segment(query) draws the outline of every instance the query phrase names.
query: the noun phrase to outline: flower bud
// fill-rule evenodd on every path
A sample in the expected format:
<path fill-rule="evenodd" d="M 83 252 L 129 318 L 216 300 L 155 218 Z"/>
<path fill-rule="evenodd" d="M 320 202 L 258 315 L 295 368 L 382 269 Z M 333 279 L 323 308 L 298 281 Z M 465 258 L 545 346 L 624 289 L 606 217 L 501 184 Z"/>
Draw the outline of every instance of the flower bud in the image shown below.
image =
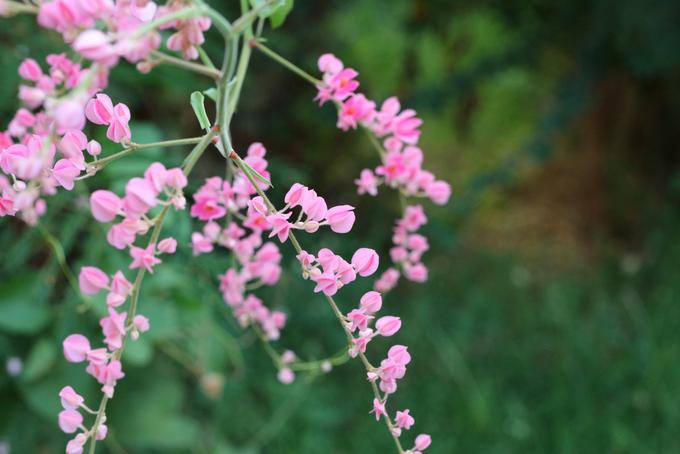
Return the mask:
<path fill-rule="evenodd" d="M 83 421 L 83 417 L 78 411 L 74 410 L 65 410 L 60 412 L 58 418 L 59 426 L 63 432 L 68 433 L 72 433 L 76 432 L 79 428 Z"/>
<path fill-rule="evenodd" d="M 377 270 L 379 263 L 379 258 L 377 253 L 373 249 L 365 248 L 359 248 L 354 254 L 351 260 L 352 264 L 360 276 L 365 277 L 369 276 Z"/>
<path fill-rule="evenodd" d="M 354 207 L 347 205 L 334 206 L 327 211 L 326 218 L 332 231 L 336 233 L 344 234 L 350 231 L 355 221 Z"/>
<path fill-rule="evenodd" d="M 108 286 L 109 278 L 103 271 L 95 267 L 83 267 L 80 272 L 79 277 L 79 284 L 82 292 L 87 295 L 93 295 L 98 293 L 99 291 Z"/>
<path fill-rule="evenodd" d="M 398 332 L 401 327 L 401 321 L 399 317 L 389 316 L 385 316 L 377 320 L 375 326 L 378 333 L 383 336 L 388 337 L 393 335 Z"/>
<path fill-rule="evenodd" d="M 90 199 L 90 207 L 93 214 L 94 218 L 100 222 L 111 222 L 120 213 L 123 203 L 120 197 L 108 190 L 97 190 L 92 193 Z"/>

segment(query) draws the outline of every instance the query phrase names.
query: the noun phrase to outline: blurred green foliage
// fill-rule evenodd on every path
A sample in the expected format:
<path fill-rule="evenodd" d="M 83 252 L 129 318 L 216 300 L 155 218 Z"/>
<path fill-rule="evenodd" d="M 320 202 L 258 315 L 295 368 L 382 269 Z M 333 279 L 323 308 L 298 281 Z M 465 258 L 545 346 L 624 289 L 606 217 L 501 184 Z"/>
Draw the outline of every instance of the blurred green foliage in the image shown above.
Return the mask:
<path fill-rule="evenodd" d="M 429 207 L 430 223 L 424 228 L 433 249 L 425 256 L 432 276 L 426 285 L 403 284 L 386 298 L 386 307 L 406 323 L 394 340 L 409 346 L 415 358 L 393 405 L 412 408 L 418 430 L 433 434 L 432 453 L 469 452 L 651 453 L 680 451 L 677 429 L 680 425 L 680 305 L 680 149 L 680 52 L 680 6 L 672 0 L 571 1 L 340 0 L 297 3 L 283 28 L 265 32 L 272 48 L 312 71 L 319 54 L 331 51 L 359 70 L 364 91 L 379 100 L 395 93 L 425 119 L 423 142 L 429 168 L 453 183 L 455 195 L 449 208 Z M 109 409 L 110 437 L 102 449 L 112 453 L 298 453 L 391 452 L 391 440 L 369 415 L 370 395 L 361 365 L 353 361 L 325 376 L 302 376 L 290 387 L 276 382 L 274 367 L 255 337 L 237 327 L 217 291 L 216 277 L 231 260 L 224 252 L 193 258 L 185 246 L 144 282 L 139 311 L 150 318 L 153 329 L 125 352 L 126 374 Z M 95 403 L 99 391 L 91 378 L 62 359 L 59 344 L 74 330 L 97 336 L 97 317 L 105 305 L 98 298 L 82 302 L 69 283 L 54 245 L 59 245 L 71 270 L 91 263 L 108 270 L 126 267 L 127 257 L 105 245 L 103 225 L 93 222 L 86 209 L 88 191 L 108 186 L 117 191 L 155 159 L 170 165 L 180 163 L 187 149 L 148 150 L 109 166 L 103 174 L 49 200 L 49 211 L 38 229 L 29 229 L 14 220 L 0 220 L 0 361 L 20 357 L 24 368 L 17 378 L 0 371 L 0 437 L 15 453 L 60 453 L 67 438 L 57 429 L 58 389 L 70 383 Z M 315 107 L 307 84 L 256 53 L 233 130 L 237 147 L 261 140 L 269 150 L 277 201 L 293 180 L 313 185 L 332 201 L 357 205 L 358 221 L 350 238 L 323 234 L 303 239 L 310 251 L 322 244 L 346 255 L 361 245 L 372 245 L 386 254 L 399 201 L 387 190 L 374 199 L 357 197 L 351 181 L 362 168 L 376 165 L 374 154 L 362 134 L 344 134 L 334 129 L 334 111 Z M 112 74 L 111 96 L 132 106 L 134 140 L 143 142 L 195 135 L 200 131 L 189 105 L 190 93 L 210 86 L 206 81 L 170 68 L 158 68 L 144 78 L 125 63 Z M 309 359 L 331 355 L 343 346 L 343 337 L 326 305 L 297 275 L 291 252 L 284 247 L 286 273 L 276 288 L 258 291 L 268 305 L 291 314 L 280 344 Z M 38 30 L 30 17 L 0 22 L 0 124 L 5 125 L 16 107 L 17 63 L 26 56 L 37 58 L 64 48 L 55 34 Z M 183 212 L 171 216 L 164 231 L 187 245 L 194 222 Z M 356 283 L 340 292 L 343 309 L 351 308 L 369 283 Z M 212 175 L 224 165 L 216 152 L 199 163 L 197 178 Z M 218 59 L 220 41 L 211 35 L 207 51 Z M 237 2 L 211 1 L 221 10 L 235 12 Z M 389 344 L 377 341 L 371 347 L 376 357 Z"/>

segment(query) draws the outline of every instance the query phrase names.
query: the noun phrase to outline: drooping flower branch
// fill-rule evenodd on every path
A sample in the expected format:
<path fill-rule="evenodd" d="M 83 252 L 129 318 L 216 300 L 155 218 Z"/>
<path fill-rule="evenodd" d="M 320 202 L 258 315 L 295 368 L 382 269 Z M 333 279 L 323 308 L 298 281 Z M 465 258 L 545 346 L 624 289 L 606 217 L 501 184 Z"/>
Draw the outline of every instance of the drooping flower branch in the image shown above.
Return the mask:
<path fill-rule="evenodd" d="M 106 407 L 124 373 L 121 359 L 126 340 L 147 331 L 152 323 L 139 313 L 142 279 L 162 262 L 161 255 L 175 253 L 179 243 L 173 238 L 160 239 L 163 222 L 171 209 L 184 210 L 187 178 L 201 156 L 211 144 L 227 159 L 227 176 L 209 178 L 194 195 L 190 214 L 206 224 L 190 238 L 194 254 L 211 252 L 217 245 L 231 252 L 234 261 L 219 278 L 223 297 L 241 324 L 253 328 L 277 366 L 279 380 L 287 384 L 295 379 L 294 371 L 324 371 L 357 356 L 364 365 L 373 394 L 372 413 L 386 424 L 399 453 L 419 453 L 430 445 L 429 435 L 419 434 L 412 449 L 404 451 L 400 436 L 416 422 L 407 409 L 390 414 L 386 406 L 412 358 L 404 345 L 393 345 L 377 367 L 366 358 L 367 345 L 377 336 L 391 337 L 401 329 L 401 318 L 391 315 L 376 317 L 382 306 L 382 294 L 394 286 L 401 272 L 410 280 L 423 282 L 428 276 L 421 259 L 428 247 L 427 240 L 416 232 L 427 220 L 421 205 L 404 205 L 403 217 L 396 224 L 391 258 L 394 263 L 352 309 L 343 313 L 333 297 L 358 277 L 372 276 L 379 267 L 378 254 L 371 248 L 359 248 L 348 261 L 324 247 L 313 255 L 302 249 L 294 232 L 313 233 L 324 227 L 340 235 L 350 232 L 356 219 L 352 205 L 328 206 L 324 198 L 298 182 L 286 194 L 283 208 L 276 209 L 265 192 L 270 186 L 266 151 L 261 144 L 252 144 L 243 160 L 233 149 L 230 129 L 254 46 L 317 86 L 319 102 L 332 101 L 338 108 L 338 128 L 345 130 L 360 127 L 367 131 L 383 162 L 373 171 L 365 169 L 357 181 L 359 193 L 376 194 L 381 183 L 397 189 L 402 197 L 428 198 L 439 204 L 447 203 L 451 188 L 421 168 L 422 152 L 417 147 L 421 122 L 412 110 L 401 111 L 397 98 L 388 99 L 380 110 L 358 90 L 357 72 L 328 53 L 319 59 L 320 81 L 261 44 L 262 21 L 286 6 L 284 0 L 241 0 L 242 15 L 232 23 L 201 0 L 171 0 L 161 6 L 149 0 L 50 0 L 34 4 L 0 0 L 0 16 L 34 12 L 40 26 L 57 31 L 82 59 L 75 61 L 62 54 L 47 56 L 48 72 L 32 59 L 25 60 L 18 69 L 24 82 L 19 91 L 20 107 L 0 139 L 0 216 L 17 216 L 32 225 L 46 210 L 45 196 L 54 194 L 59 186 L 70 191 L 79 180 L 91 177 L 112 162 L 151 147 L 195 145 L 182 167 L 169 169 L 155 162 L 142 175 L 127 182 L 123 196 L 101 188 L 90 195 L 90 209 L 97 222 L 112 223 L 106 236 L 110 246 L 130 253 L 129 269 L 138 270 L 132 283 L 120 269 L 110 274 L 92 265 L 80 269 L 79 290 L 87 296 L 106 291 L 107 315 L 100 320 L 104 347 L 93 348 L 89 339 L 75 332 L 62 342 L 67 361 L 88 363 L 86 371 L 102 385 L 102 399 L 95 410 L 69 385 L 60 392 L 64 409 L 59 416 L 59 426 L 67 433 L 77 433 L 65 449 L 70 454 L 81 454 L 89 441 L 89 452 L 94 454 L 97 441 L 106 437 Z M 139 145 L 132 141 L 130 108 L 104 94 L 110 71 L 124 59 L 144 73 L 163 63 L 215 79 L 215 89 L 206 93 L 216 104 L 216 117 L 212 122 L 204 111 L 202 95 L 192 96 L 192 107 L 206 135 Z M 281 273 L 281 254 L 272 238 L 293 244 L 301 269 L 301 276 L 314 282 L 314 293 L 323 293 L 349 342 L 346 351 L 321 361 L 299 361 L 291 350 L 280 354 L 269 344 L 279 338 L 288 316 L 282 311 L 269 309 L 253 292 L 261 285 L 275 285 Z M 226 41 L 221 66 L 218 70 L 203 51 L 204 34 L 212 25 Z M 87 121 L 105 128 L 107 140 L 123 145 L 123 150 L 101 158 L 102 145 L 88 138 L 84 132 Z M 172 30 L 165 46 L 177 56 L 160 51 L 164 30 Z M 85 424 L 83 412 L 93 415 L 92 424 Z M 138 237 L 148 237 L 147 243 L 139 246 Z"/>

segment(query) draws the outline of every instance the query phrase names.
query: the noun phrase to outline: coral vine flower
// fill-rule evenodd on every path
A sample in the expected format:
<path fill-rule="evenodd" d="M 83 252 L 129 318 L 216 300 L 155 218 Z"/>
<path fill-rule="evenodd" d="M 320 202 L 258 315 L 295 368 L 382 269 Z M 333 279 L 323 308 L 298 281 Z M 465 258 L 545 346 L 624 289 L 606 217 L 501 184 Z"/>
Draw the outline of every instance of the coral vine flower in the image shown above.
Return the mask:
<path fill-rule="evenodd" d="M 149 273 L 153 273 L 153 267 L 162 261 L 155 256 L 155 245 L 150 243 L 146 248 L 132 247 L 130 251 L 130 254 L 133 260 L 129 267 L 130 269 L 145 268 Z"/>

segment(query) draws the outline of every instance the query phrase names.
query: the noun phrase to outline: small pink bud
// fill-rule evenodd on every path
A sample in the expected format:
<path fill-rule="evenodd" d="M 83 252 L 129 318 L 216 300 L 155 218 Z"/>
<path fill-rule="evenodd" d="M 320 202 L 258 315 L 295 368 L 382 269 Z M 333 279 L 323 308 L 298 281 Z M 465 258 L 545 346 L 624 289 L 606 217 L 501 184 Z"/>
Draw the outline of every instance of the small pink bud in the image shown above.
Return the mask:
<path fill-rule="evenodd" d="M 421 434 L 416 437 L 415 442 L 415 449 L 421 451 L 425 450 L 429 447 L 431 443 L 431 439 L 430 435 L 425 434 Z"/>
<path fill-rule="evenodd" d="M 398 332 L 401 327 L 401 321 L 399 317 L 390 316 L 382 317 L 376 321 L 376 329 L 380 335 L 387 337 L 391 336 Z"/>
<path fill-rule="evenodd" d="M 451 188 L 449 184 L 443 181 L 436 181 L 427 185 L 425 191 L 428 197 L 436 204 L 441 205 L 445 205 L 448 201 L 450 197 L 451 193 Z"/>
<path fill-rule="evenodd" d="M 367 314 L 372 314 L 377 312 L 381 309 L 382 303 L 382 298 L 379 292 L 373 291 L 369 291 L 362 296 L 360 300 L 360 307 L 364 309 Z"/>
<path fill-rule="evenodd" d="M 332 231 L 343 234 L 350 231 L 355 221 L 354 207 L 347 205 L 343 205 L 339 206 L 333 207 L 327 211 L 326 218 Z"/>
<path fill-rule="evenodd" d="M 83 417 L 78 411 L 74 410 L 65 410 L 61 412 L 60 411 L 58 419 L 59 421 L 59 426 L 63 432 L 68 433 L 72 433 L 76 432 L 79 428 L 83 421 Z"/>
<path fill-rule="evenodd" d="M 96 156 L 95 157 L 100 155 L 102 150 L 101 144 L 95 140 L 91 140 L 87 145 L 86 149 L 88 153 L 92 156 Z"/>
<path fill-rule="evenodd" d="M 76 393 L 74 389 L 70 386 L 66 386 L 60 391 L 59 396 L 61 399 L 61 403 L 64 409 L 69 410 L 73 410 L 79 407 L 84 401 L 83 397 Z"/>
<path fill-rule="evenodd" d="M 354 254 L 351 260 L 351 262 L 357 272 L 360 276 L 365 277 L 372 275 L 377 269 L 379 265 L 379 256 L 373 249 L 367 248 L 359 248 Z"/>
<path fill-rule="evenodd" d="M 123 203 L 120 197 L 108 190 L 97 190 L 92 193 L 90 199 L 90 207 L 94 217 L 100 222 L 111 222 L 120 213 Z"/>
<path fill-rule="evenodd" d="M 88 267 L 82 267 L 79 276 L 79 284 L 82 292 L 87 295 L 93 295 L 98 293 L 99 291 L 108 286 L 109 278 L 103 271 L 95 267 Z"/>
<path fill-rule="evenodd" d="M 173 237 L 169 237 L 164 239 L 159 242 L 157 248 L 159 252 L 164 253 L 171 254 L 175 253 L 177 246 L 177 242 Z"/>
<path fill-rule="evenodd" d="M 148 331 L 150 327 L 149 320 L 145 316 L 141 315 L 136 315 L 133 320 L 133 324 L 136 329 L 140 332 L 142 333 Z"/>
<path fill-rule="evenodd" d="M 281 369 L 278 373 L 277 377 L 280 382 L 284 384 L 292 384 L 295 379 L 295 375 L 293 371 L 289 368 L 285 368 Z"/>

